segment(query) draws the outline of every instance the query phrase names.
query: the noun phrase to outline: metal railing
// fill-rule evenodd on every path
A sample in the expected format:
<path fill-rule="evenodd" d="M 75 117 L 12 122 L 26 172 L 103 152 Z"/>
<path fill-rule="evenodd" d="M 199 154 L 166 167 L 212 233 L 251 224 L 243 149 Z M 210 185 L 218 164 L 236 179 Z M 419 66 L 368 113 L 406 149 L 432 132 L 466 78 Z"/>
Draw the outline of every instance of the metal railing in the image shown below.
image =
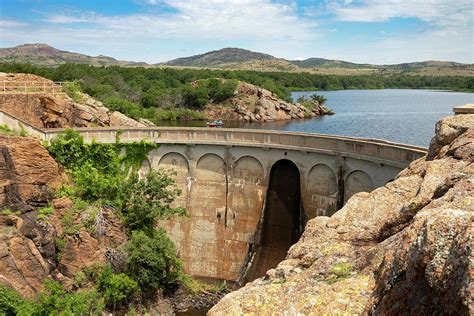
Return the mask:
<path fill-rule="evenodd" d="M 30 81 L 0 81 L 0 93 L 5 94 L 34 94 L 41 93 L 56 94 L 64 92 L 63 87 L 63 82 L 50 82 L 42 81 L 44 82 Z"/>

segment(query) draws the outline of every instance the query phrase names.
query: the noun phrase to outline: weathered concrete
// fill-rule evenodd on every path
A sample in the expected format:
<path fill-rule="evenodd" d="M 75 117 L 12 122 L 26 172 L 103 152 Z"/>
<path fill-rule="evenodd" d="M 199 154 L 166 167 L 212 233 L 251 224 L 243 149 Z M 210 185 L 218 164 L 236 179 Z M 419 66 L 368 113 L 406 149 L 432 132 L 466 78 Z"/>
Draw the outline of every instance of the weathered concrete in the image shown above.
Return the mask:
<path fill-rule="evenodd" d="M 360 191 L 369 191 L 390 181 L 412 161 L 426 154 L 426 149 L 414 146 L 397 144 L 385 141 L 325 135 L 271 131 L 234 129 L 188 128 L 128 128 L 120 132 L 114 128 L 76 129 L 88 141 L 115 143 L 118 133 L 122 142 L 146 140 L 162 144 L 159 148 L 150 152 L 144 169 L 173 169 L 177 172 L 176 183 L 183 193 L 176 201 L 176 205 L 186 207 L 192 217 L 185 219 L 175 219 L 161 223 L 175 242 L 188 273 L 197 276 L 230 280 L 241 280 L 252 262 L 260 266 L 259 271 L 266 271 L 270 266 L 258 261 L 257 250 L 262 244 L 265 248 L 265 240 L 277 240 L 289 231 L 279 229 L 282 221 L 297 221 L 302 228 L 308 219 L 323 215 L 329 216 L 342 207 L 349 197 Z M 301 193 L 300 209 L 284 215 L 291 207 L 282 208 L 270 206 L 284 204 L 282 200 L 266 198 L 272 173 L 283 175 L 278 181 L 284 185 L 298 186 Z M 291 162 L 299 174 L 299 180 L 294 184 L 290 184 L 294 178 L 279 172 L 278 168 L 271 170 L 283 160 Z M 58 135 L 63 129 L 45 129 L 37 136 L 49 141 Z M 290 247 L 282 242 L 267 245 L 276 249 Z M 272 216 L 275 220 L 273 225 L 265 226 L 264 220 Z M 260 275 L 250 271 L 250 277 Z M 265 208 L 266 203 L 271 209 Z M 275 251 L 275 258 L 279 257 Z"/>
<path fill-rule="evenodd" d="M 461 106 L 457 106 L 453 108 L 453 113 L 454 111 L 455 115 L 464 114 L 474 114 L 474 104 L 468 104 Z"/>

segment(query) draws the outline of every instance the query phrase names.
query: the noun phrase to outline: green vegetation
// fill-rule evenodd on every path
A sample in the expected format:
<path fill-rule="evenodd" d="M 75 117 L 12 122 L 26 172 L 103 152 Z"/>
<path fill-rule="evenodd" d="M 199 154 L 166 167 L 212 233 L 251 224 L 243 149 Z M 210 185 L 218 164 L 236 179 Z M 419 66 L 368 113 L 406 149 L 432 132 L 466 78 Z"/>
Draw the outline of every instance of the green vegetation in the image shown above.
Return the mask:
<path fill-rule="evenodd" d="M 83 98 L 82 97 L 80 89 L 80 87 L 77 81 L 69 81 L 64 83 L 63 84 L 63 88 L 66 93 L 76 102 L 81 102 Z"/>
<path fill-rule="evenodd" d="M 245 70 L 227 70 L 156 68 L 148 68 L 138 67 L 134 68 L 113 66 L 107 67 L 96 67 L 80 64 L 64 64 L 54 68 L 43 68 L 26 64 L 0 63 L 0 72 L 19 72 L 36 74 L 55 81 L 74 81 L 73 91 L 80 90 L 100 100 L 112 110 L 116 110 L 134 118 L 142 117 L 155 122 L 165 119 L 197 119 L 202 118 L 198 111 L 208 102 L 221 102 L 232 95 L 237 80 L 248 82 L 269 90 L 282 99 L 289 100 L 292 90 L 317 90 L 407 88 L 414 89 L 434 88 L 462 91 L 474 91 L 474 78 L 462 76 L 425 76 L 397 74 L 393 75 L 374 74 L 366 75 L 341 76 L 304 73 L 272 72 L 261 72 Z"/>
<path fill-rule="evenodd" d="M 102 144 L 96 143 L 86 144 L 81 136 L 73 130 L 67 130 L 51 141 L 48 148 L 53 157 L 65 167 L 71 177 L 71 183 L 61 187 L 59 194 L 63 196 L 69 196 L 75 204 L 61 218 L 64 235 L 74 235 L 84 226 L 91 234 L 96 232 L 96 220 L 103 207 L 114 208 L 116 214 L 122 221 L 130 240 L 119 250 L 124 252 L 126 261 L 120 271 L 116 273 L 109 266 L 86 269 L 76 276 L 75 283 L 78 288 L 94 285 L 99 296 L 103 298 L 106 306 L 112 310 L 125 308 L 131 303 L 132 299 L 145 291 L 169 289 L 186 278 L 182 270 L 181 260 L 177 257 L 174 245 L 163 230 L 156 230 L 157 220 L 187 214 L 183 208 L 174 208 L 169 206 L 180 193 L 169 172 L 151 171 L 142 178 L 138 176 L 138 171 L 150 150 L 157 148 L 156 144 L 141 142 L 126 144 L 120 143 L 120 132 L 116 136 L 116 144 Z M 61 259 L 61 250 L 65 247 L 66 239 L 62 236 L 56 240 L 57 260 Z M 44 209 L 41 213 L 49 214 L 49 209 Z"/>
<path fill-rule="evenodd" d="M 38 210 L 37 213 L 38 213 L 37 217 L 37 221 L 42 221 L 46 219 L 48 215 L 49 215 L 53 214 L 54 210 L 53 207 L 48 206 L 50 207 L 45 207 Z"/>
<path fill-rule="evenodd" d="M 97 284 L 97 288 L 101 293 L 106 303 L 106 305 L 114 310 L 116 306 L 122 305 L 130 299 L 134 295 L 138 294 L 140 290 L 137 283 L 125 274 L 122 273 L 118 274 L 114 274 L 111 268 L 107 266 L 103 270 L 98 280 Z M 84 276 L 85 279 L 85 273 Z"/>
<path fill-rule="evenodd" d="M 0 134 L 10 135 L 14 135 L 16 134 L 15 131 L 10 128 L 9 127 L 8 125 L 4 124 L 2 125 L 0 125 Z"/>
<path fill-rule="evenodd" d="M 18 215 L 22 213 L 19 211 L 14 211 L 10 209 L 4 209 L 0 211 L 0 215 Z"/>
<path fill-rule="evenodd" d="M 312 94 L 309 98 L 305 96 L 300 96 L 297 100 L 297 102 L 304 106 L 304 107 L 310 111 L 314 110 L 317 105 L 324 105 L 324 104 L 327 100 L 324 96 L 316 94 Z"/>
<path fill-rule="evenodd" d="M 13 290 L 5 286 L 0 284 L 0 314 L 5 315 L 31 315 L 35 316 L 50 315 L 100 315 L 104 307 L 103 298 L 95 291 L 83 291 L 71 293 L 67 293 L 60 283 L 47 280 L 44 283 L 45 291 L 38 294 L 37 298 L 34 300 L 23 299 L 20 295 Z"/>
<path fill-rule="evenodd" d="M 20 131 L 16 131 L 12 129 L 7 125 L 6 124 L 0 125 L 0 134 L 11 136 L 17 135 L 18 136 L 24 137 L 28 136 L 28 133 L 23 125 L 24 124 L 19 123 Z"/>
<path fill-rule="evenodd" d="M 163 230 L 159 230 L 147 235 L 144 231 L 133 231 L 129 242 L 126 247 L 128 254 L 128 258 L 126 264 L 126 273 L 134 279 L 139 284 L 142 289 L 167 289 L 177 283 L 182 275 L 182 264 L 175 254 L 175 249 L 174 245 Z"/>

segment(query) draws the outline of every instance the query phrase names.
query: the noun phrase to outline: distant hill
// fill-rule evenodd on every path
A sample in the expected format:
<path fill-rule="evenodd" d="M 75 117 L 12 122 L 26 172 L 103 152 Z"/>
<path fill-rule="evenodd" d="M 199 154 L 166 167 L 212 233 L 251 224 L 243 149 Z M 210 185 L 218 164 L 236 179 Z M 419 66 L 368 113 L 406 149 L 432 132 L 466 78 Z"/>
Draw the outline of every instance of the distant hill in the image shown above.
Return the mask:
<path fill-rule="evenodd" d="M 260 53 L 238 48 L 225 48 L 223 49 L 188 57 L 175 59 L 164 63 L 158 64 L 160 66 L 183 67 L 216 68 L 253 70 L 260 71 L 308 72 L 341 75 L 372 74 L 394 74 L 401 73 L 427 75 L 449 75 L 474 76 L 474 66 L 471 64 L 465 64 L 446 61 L 431 61 L 407 63 L 388 65 L 359 64 L 340 60 L 335 60 L 320 58 L 310 58 L 303 60 L 288 60 L 272 56 L 272 55 Z"/>
<path fill-rule="evenodd" d="M 139 63 L 126 61 L 122 61 L 109 57 L 100 55 L 95 57 L 73 52 L 59 50 L 48 45 L 36 43 L 37 44 L 27 44 L 9 48 L 0 48 L 0 62 L 6 62 L 29 63 L 41 66 L 57 66 L 66 63 L 75 63 L 88 64 L 96 66 L 109 66 L 113 65 L 122 66 L 146 66 L 146 63 Z"/>
<path fill-rule="evenodd" d="M 209 52 L 202 54 L 189 57 L 175 59 L 162 64 L 169 66 L 194 67 L 216 67 L 221 68 L 255 60 L 273 60 L 277 58 L 267 54 L 260 53 L 238 48 L 225 48 L 223 49 Z"/>

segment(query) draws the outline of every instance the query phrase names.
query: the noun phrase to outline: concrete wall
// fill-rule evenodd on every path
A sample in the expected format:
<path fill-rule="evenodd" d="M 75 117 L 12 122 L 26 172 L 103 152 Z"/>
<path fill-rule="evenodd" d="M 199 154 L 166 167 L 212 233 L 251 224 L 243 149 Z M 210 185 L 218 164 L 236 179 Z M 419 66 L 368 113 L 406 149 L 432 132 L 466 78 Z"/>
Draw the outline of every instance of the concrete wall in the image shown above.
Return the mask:
<path fill-rule="evenodd" d="M 41 130 L 33 126 L 2 111 L 0 111 L 0 125 L 6 125 L 11 129 L 19 133 L 23 132 L 24 131 L 30 136 L 36 137 L 41 139 L 45 139 L 45 133 Z"/>
<path fill-rule="evenodd" d="M 177 170 L 176 180 L 183 193 L 176 204 L 187 208 L 192 218 L 187 219 L 175 219 L 163 222 L 162 225 L 174 240 L 185 263 L 185 269 L 191 274 L 197 276 L 230 280 L 239 280 L 249 258 L 248 256 L 258 237 L 257 233 L 263 210 L 272 166 L 281 159 L 287 159 L 295 163 L 300 173 L 301 201 L 306 220 L 321 215 L 331 216 L 350 196 L 361 191 L 369 191 L 386 183 L 394 178 L 402 168 L 372 161 L 362 160 L 335 154 L 273 148 L 203 144 L 197 145 L 164 144 L 149 154 L 152 169 L 162 168 Z"/>

